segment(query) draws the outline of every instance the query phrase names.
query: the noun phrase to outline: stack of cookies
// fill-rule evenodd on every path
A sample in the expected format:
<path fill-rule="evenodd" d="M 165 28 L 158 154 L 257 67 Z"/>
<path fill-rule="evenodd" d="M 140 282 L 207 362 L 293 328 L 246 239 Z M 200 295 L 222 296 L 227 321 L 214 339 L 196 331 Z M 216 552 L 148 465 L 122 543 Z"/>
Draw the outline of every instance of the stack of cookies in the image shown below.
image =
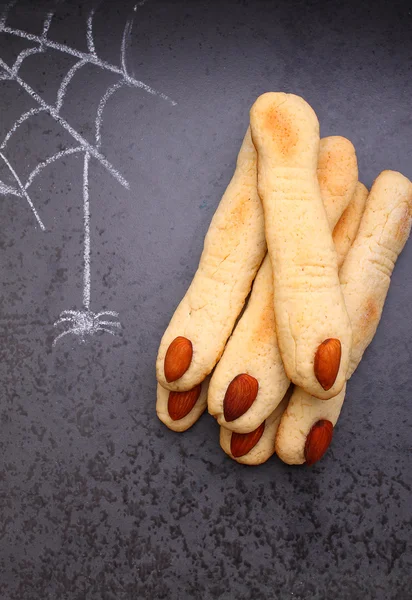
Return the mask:
<path fill-rule="evenodd" d="M 298 95 L 268 92 L 257 99 L 250 112 L 250 123 L 238 156 L 235 172 L 210 224 L 197 272 L 161 340 L 157 361 L 157 415 L 171 430 L 184 431 L 196 422 L 207 407 L 220 426 L 220 445 L 232 459 L 245 464 L 261 464 L 276 453 L 285 463 L 313 465 L 323 456 L 330 444 L 345 396 L 346 383 L 357 367 L 379 324 L 394 265 L 408 238 L 412 220 L 412 183 L 398 172 L 384 171 L 377 177 L 370 191 L 359 181 L 355 149 L 349 140 L 336 136 L 320 139 L 318 120 L 312 108 Z"/>

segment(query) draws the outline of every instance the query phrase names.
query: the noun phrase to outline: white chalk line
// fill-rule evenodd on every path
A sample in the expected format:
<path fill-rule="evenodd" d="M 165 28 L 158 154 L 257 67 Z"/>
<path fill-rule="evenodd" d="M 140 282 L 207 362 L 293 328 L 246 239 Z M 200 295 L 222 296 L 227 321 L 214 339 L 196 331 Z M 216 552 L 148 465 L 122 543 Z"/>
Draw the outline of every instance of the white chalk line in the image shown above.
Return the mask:
<path fill-rule="evenodd" d="M 94 44 L 93 31 L 93 25 L 94 9 L 92 9 L 87 20 L 87 47 L 89 51 L 92 55 L 96 56 L 96 52 Z"/>
<path fill-rule="evenodd" d="M 35 207 L 34 206 L 32 201 L 25 189 L 17 174 L 3 153 L 0 152 L 0 156 L 3 160 L 7 166 L 14 177 L 20 189 L 22 194 L 26 199 L 40 227 L 44 232 L 45 227 Z"/>
<path fill-rule="evenodd" d="M 95 316 L 96 318 L 100 318 L 102 316 L 108 316 L 119 317 L 119 313 L 116 311 L 108 310 L 106 311 L 102 311 L 96 314 Z"/>
<path fill-rule="evenodd" d="M 60 316 L 58 320 L 54 324 L 56 327 L 61 324 L 66 322 L 73 323 L 77 323 L 77 319 L 81 317 L 85 322 L 89 319 L 93 320 L 95 327 L 102 325 L 108 326 L 112 326 L 116 328 L 121 328 L 121 324 L 119 322 L 111 321 L 101 321 L 97 319 L 95 314 L 90 311 L 85 311 L 81 310 L 79 311 L 72 311 L 74 315 L 68 316 Z"/>
<path fill-rule="evenodd" d="M 80 336 L 83 341 L 86 335 L 93 335 L 98 332 L 105 332 L 115 336 L 121 326 L 120 322 L 108 321 L 101 321 L 98 316 L 105 313 L 112 313 L 116 315 L 118 314 L 114 311 L 103 311 L 100 313 L 96 314 L 86 308 L 85 310 L 66 310 L 61 313 L 59 318 L 54 324 L 55 328 L 62 324 L 70 323 L 71 327 L 57 336 L 53 342 L 53 346 L 63 337 L 69 334 Z"/>
<path fill-rule="evenodd" d="M 18 128 L 29 118 L 34 115 L 45 111 L 44 107 L 39 108 L 37 107 L 29 110 L 19 117 L 10 130 L 6 135 L 0 147 L 0 150 L 5 148 L 9 139 Z"/>
<path fill-rule="evenodd" d="M 127 80 L 129 78 L 126 61 L 126 44 L 131 33 L 132 21 L 128 20 L 125 25 L 122 38 L 121 47 L 121 63 L 124 75 Z"/>
<path fill-rule="evenodd" d="M 105 93 L 101 99 L 98 107 L 96 119 L 95 124 L 95 137 L 96 146 L 99 150 L 101 146 L 101 128 L 103 117 L 103 112 L 107 102 L 112 95 L 119 89 L 127 84 L 123 79 L 108 87 Z"/>
<path fill-rule="evenodd" d="M 67 87 L 77 71 L 88 62 L 82 59 L 73 65 L 67 73 L 63 79 L 59 87 L 57 94 L 57 99 L 55 109 L 58 112 L 60 112 L 64 99 L 65 94 L 67 90 Z"/>
<path fill-rule="evenodd" d="M 84 263 L 83 286 L 83 304 L 87 311 L 90 307 L 91 272 L 90 257 L 91 252 L 90 225 L 90 213 L 89 190 L 89 167 L 90 155 L 86 152 L 84 158 L 83 183 L 83 204 L 84 212 L 83 216 L 84 226 Z"/>
<path fill-rule="evenodd" d="M 69 316 L 65 317 L 60 317 L 54 324 L 54 326 L 58 326 L 58 325 L 63 323 L 66 322 L 73 322 L 73 317 Z M 74 310 L 73 312 L 75 312 Z"/>
<path fill-rule="evenodd" d="M 116 335 L 116 331 L 113 331 L 105 327 L 103 327 L 99 326 L 97 330 L 98 331 L 102 331 L 108 333 L 112 335 Z"/>
<path fill-rule="evenodd" d="M 43 24 L 43 28 L 42 35 L 39 41 L 39 47 L 26 49 L 20 52 L 15 62 L 12 67 L 12 75 L 13 77 L 17 75 L 21 65 L 25 59 L 32 55 L 35 55 L 44 52 L 44 43 L 47 38 L 47 34 L 49 30 L 54 14 L 53 12 L 49 12 L 46 16 L 45 20 Z"/>
<path fill-rule="evenodd" d="M 56 321 L 55 325 L 60 322 L 67 321 L 74 321 L 73 317 L 77 317 L 81 314 L 82 315 L 88 314 L 90 318 L 92 318 L 96 321 L 100 319 L 102 316 L 111 317 L 109 316 L 115 317 L 119 317 L 119 312 L 111 310 L 101 311 L 98 313 L 93 313 L 87 310 L 86 313 L 83 311 L 68 309 L 70 310 L 65 310 L 60 313 L 60 317 L 58 321 Z M 114 321 L 110 321 L 109 323 L 114 324 Z"/>
<path fill-rule="evenodd" d="M 114 177 L 127 189 L 130 187 L 128 182 L 102 154 L 92 145 L 86 140 L 61 117 L 53 110 L 49 112 L 63 128 L 64 128 L 83 146 L 84 150 L 98 160 L 111 174 Z"/>
<path fill-rule="evenodd" d="M 17 29 L 4 26 L 1 31 L 41 44 L 43 42 L 45 46 L 76 57 L 84 60 L 99 67 L 104 70 L 108 70 L 120 75 L 124 75 L 123 69 L 104 61 L 90 53 L 85 53 L 72 48 L 66 45 L 51 41 L 50 39 L 44 40 L 39 36 Z M 145 83 L 130 76 L 127 76 L 127 80 L 130 85 L 143 90 L 152 95 L 157 96 L 175 106 L 177 103 L 168 96 L 163 93 L 158 91 Z"/>
<path fill-rule="evenodd" d="M 53 12 L 49 12 L 46 16 L 43 26 L 42 36 L 42 40 L 45 41 L 49 30 L 51 25 L 51 24 L 54 14 Z"/>
<path fill-rule="evenodd" d="M 21 193 L 18 189 L 3 183 L 4 182 L 0 181 L 0 194 L 5 195 L 13 195 L 17 197 L 22 197 Z"/>
<path fill-rule="evenodd" d="M 55 346 L 60 339 L 66 335 L 73 332 L 72 330 L 68 330 L 58 335 L 54 340 L 52 345 Z M 56 323 L 55 324 L 56 326 Z"/>
<path fill-rule="evenodd" d="M 40 48 L 34 48 L 26 49 L 19 53 L 19 54 L 15 62 L 11 68 L 11 76 L 13 79 L 17 75 L 21 65 L 25 59 L 32 55 L 34 55 L 39 54 L 43 52 L 43 50 L 40 46 Z"/>
<path fill-rule="evenodd" d="M 90 329 L 85 329 L 81 326 L 74 326 L 74 327 L 68 330 L 63 332 L 57 336 L 53 342 L 53 346 L 55 346 L 60 339 L 69 334 L 73 334 L 79 336 L 84 340 L 85 335 L 88 334 L 92 335 L 98 331 L 100 329 L 96 328 Z"/>
<path fill-rule="evenodd" d="M 44 168 L 63 157 L 76 153 L 84 151 L 82 147 L 72 147 L 67 149 L 66 149 L 55 154 L 44 161 L 38 164 L 34 170 L 30 174 L 24 186 L 24 189 L 27 190 L 30 186 L 35 178 Z"/>
<path fill-rule="evenodd" d="M 83 146 L 84 150 L 86 151 L 95 158 L 127 189 L 130 187 L 128 182 L 102 154 L 80 134 L 62 117 L 61 117 L 56 109 L 45 102 L 37 93 L 34 89 L 18 76 L 12 78 L 46 111 Z M 10 73 L 10 68 L 0 57 L 0 66 L 3 66 Z"/>

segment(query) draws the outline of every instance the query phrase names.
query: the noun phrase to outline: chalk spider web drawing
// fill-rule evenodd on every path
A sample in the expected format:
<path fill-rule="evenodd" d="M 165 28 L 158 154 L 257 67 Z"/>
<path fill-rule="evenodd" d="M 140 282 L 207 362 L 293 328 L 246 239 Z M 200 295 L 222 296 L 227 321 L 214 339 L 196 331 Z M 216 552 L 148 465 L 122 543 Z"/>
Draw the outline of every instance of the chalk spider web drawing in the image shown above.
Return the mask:
<path fill-rule="evenodd" d="M 25 31 L 7 26 L 8 13 L 18 0 L 14 0 L 7 4 L 0 19 L 0 32 L 22 38 L 35 44 L 32 48 L 25 49 L 18 55 L 13 65 L 9 66 L 0 56 L 0 80 L 14 81 L 36 102 L 37 106 L 25 112 L 17 119 L 0 144 L 0 157 L 16 184 L 8 185 L 0 180 L 0 195 L 11 195 L 22 199 L 27 202 L 40 229 L 45 232 L 46 227 L 30 196 L 30 187 L 35 179 L 46 167 L 64 157 L 76 153 L 83 153 L 83 219 L 84 237 L 83 260 L 83 301 L 81 310 L 63 310 L 54 325 L 68 327 L 54 339 L 53 346 L 60 339 L 69 334 L 79 336 L 81 340 L 100 331 L 114 335 L 122 328 L 116 311 L 108 310 L 97 312 L 91 311 L 91 242 L 89 186 L 89 167 L 92 159 L 98 161 L 125 189 L 130 189 L 129 183 L 115 166 L 110 163 L 101 152 L 102 141 L 101 134 L 104 110 L 109 99 L 120 89 L 127 86 L 144 90 L 148 94 L 155 95 L 172 104 L 177 104 L 167 96 L 129 74 L 126 59 L 126 45 L 131 32 L 132 20 L 127 21 L 122 35 L 120 58 L 120 67 L 103 60 L 97 55 L 94 43 L 93 27 L 94 9 L 90 12 L 87 22 L 87 52 L 83 52 L 69 46 L 52 41 L 48 36 L 54 13 L 48 13 L 44 19 L 42 34 L 38 36 Z M 31 117 L 43 112 L 47 113 L 64 129 L 71 135 L 75 144 L 58 152 L 37 165 L 29 175 L 26 181 L 22 182 L 17 172 L 6 156 L 7 145 L 16 130 Z M 62 117 L 61 112 L 67 88 L 75 74 L 85 65 L 94 65 L 102 69 L 119 75 L 119 80 L 108 87 L 100 99 L 95 120 L 95 140 L 94 145 L 88 141 Z M 49 104 L 28 84 L 19 75 L 20 66 L 27 57 L 47 51 L 49 49 L 57 50 L 78 59 L 62 79 L 54 104 Z"/>

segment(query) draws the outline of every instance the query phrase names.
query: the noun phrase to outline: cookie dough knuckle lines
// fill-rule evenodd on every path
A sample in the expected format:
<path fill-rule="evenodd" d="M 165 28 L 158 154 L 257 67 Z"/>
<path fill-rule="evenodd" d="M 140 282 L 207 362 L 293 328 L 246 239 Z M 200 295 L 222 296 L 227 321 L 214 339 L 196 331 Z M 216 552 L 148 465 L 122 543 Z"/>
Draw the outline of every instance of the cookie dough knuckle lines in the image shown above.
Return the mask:
<path fill-rule="evenodd" d="M 258 153 L 258 179 L 261 168 L 265 168 L 264 186 L 259 186 L 265 217 L 268 213 L 272 217 L 266 221 L 266 234 L 268 249 L 272 264 L 275 294 L 274 307 L 279 346 L 283 362 L 293 383 L 300 385 L 309 392 L 326 400 L 339 392 L 344 383 L 348 366 L 351 341 L 351 329 L 338 279 L 337 257 L 333 247 L 332 236 L 322 199 L 316 171 L 320 144 L 318 121 L 309 105 L 295 96 L 273 93 L 257 100 L 251 111 L 251 129 Z M 327 391 L 321 386 L 313 370 L 313 357 L 317 349 L 316 341 L 319 337 L 319 323 L 326 313 L 323 339 L 338 339 L 341 344 L 340 368 L 332 385 Z M 306 340 L 304 347 L 300 337 L 287 335 L 286 331 L 289 326 L 285 319 L 290 320 L 293 325 L 294 314 L 286 314 L 285 307 L 291 295 L 291 287 L 296 295 L 296 289 L 306 289 L 301 301 L 308 307 L 314 318 L 307 322 L 305 329 L 311 332 L 311 341 Z M 307 290 L 307 279 L 298 269 L 300 258 L 307 256 L 308 264 L 325 265 L 325 274 L 318 273 L 319 282 L 317 288 Z M 306 372 L 298 371 L 294 360 L 295 352 L 294 344 L 298 353 L 312 355 Z M 293 140 L 292 148 L 277 141 L 283 129 L 278 126 L 280 122 L 291 123 L 289 138 Z M 301 177 L 296 180 L 284 177 L 290 168 L 301 170 Z M 329 301 L 327 305 L 319 300 L 323 294 L 322 283 L 328 289 Z M 284 278 L 285 266 L 292 272 L 296 268 L 296 275 L 293 280 Z M 264 166 L 267 154 L 272 154 L 272 164 Z M 272 166 L 277 160 L 278 166 Z M 280 105 L 280 95 L 283 101 Z"/>

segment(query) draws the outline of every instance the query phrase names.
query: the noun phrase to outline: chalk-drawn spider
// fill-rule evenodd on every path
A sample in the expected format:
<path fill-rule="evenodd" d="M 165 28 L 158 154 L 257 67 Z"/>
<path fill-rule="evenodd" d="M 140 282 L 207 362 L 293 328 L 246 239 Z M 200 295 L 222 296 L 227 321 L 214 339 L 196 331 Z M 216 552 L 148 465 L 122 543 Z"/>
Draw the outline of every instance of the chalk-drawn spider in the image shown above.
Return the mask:
<path fill-rule="evenodd" d="M 65 310 L 60 313 L 59 319 L 54 324 L 55 327 L 67 323 L 70 327 L 58 335 L 54 340 L 53 345 L 60 339 L 66 335 L 72 334 L 80 337 L 84 342 L 86 335 L 92 335 L 98 332 L 105 332 L 114 335 L 121 327 L 120 321 L 114 320 L 107 320 L 107 317 L 116 317 L 120 316 L 117 312 L 108 310 L 95 313 L 89 310 Z"/>

